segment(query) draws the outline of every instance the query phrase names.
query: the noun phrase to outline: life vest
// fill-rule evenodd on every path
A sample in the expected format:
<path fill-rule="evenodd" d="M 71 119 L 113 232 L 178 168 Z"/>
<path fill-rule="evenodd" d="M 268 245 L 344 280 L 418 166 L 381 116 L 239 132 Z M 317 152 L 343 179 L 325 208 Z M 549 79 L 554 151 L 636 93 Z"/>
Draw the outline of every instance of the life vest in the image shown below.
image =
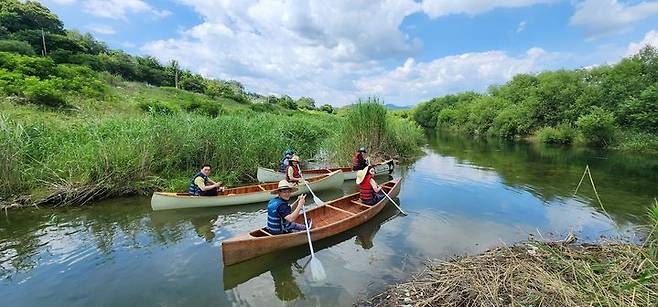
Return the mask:
<path fill-rule="evenodd" d="M 288 182 L 292 182 L 292 180 L 291 179 L 299 180 L 302 177 L 300 173 L 298 165 L 297 167 L 296 167 L 292 165 L 287 166 L 290 168 L 293 168 L 293 176 L 294 178 L 290 178 L 289 175 L 288 171 L 286 169 L 285 175 L 286 173 L 286 179 Z"/>
<path fill-rule="evenodd" d="M 365 202 L 369 201 L 374 198 L 375 191 L 370 183 L 371 178 L 372 180 L 372 176 L 369 172 L 365 177 L 363 181 L 359 184 L 360 198 L 361 200 Z"/>
<path fill-rule="evenodd" d="M 279 215 L 278 210 L 279 206 L 288 205 L 286 201 L 279 197 L 276 197 L 269 201 L 267 208 L 268 212 L 267 227 L 268 231 L 274 234 L 278 234 L 288 232 L 288 227 L 290 223 L 283 217 Z"/>
<path fill-rule="evenodd" d="M 353 165 L 352 169 L 355 171 L 365 169 L 363 168 L 367 167 L 367 162 L 362 156 L 360 153 L 361 152 L 356 152 L 353 159 Z"/>
<path fill-rule="evenodd" d="M 195 181 L 197 177 L 201 176 L 204 180 L 204 185 L 208 185 L 209 181 L 209 178 L 201 172 L 199 172 L 192 177 L 190 185 L 188 189 L 188 193 L 191 195 L 195 195 L 197 196 L 201 195 L 202 191 L 200 187 L 196 185 Z"/>
<path fill-rule="evenodd" d="M 280 166 L 279 171 L 283 173 L 286 172 L 287 168 L 289 165 L 289 160 L 292 156 L 292 154 L 287 154 L 281 159 L 280 164 Z"/>

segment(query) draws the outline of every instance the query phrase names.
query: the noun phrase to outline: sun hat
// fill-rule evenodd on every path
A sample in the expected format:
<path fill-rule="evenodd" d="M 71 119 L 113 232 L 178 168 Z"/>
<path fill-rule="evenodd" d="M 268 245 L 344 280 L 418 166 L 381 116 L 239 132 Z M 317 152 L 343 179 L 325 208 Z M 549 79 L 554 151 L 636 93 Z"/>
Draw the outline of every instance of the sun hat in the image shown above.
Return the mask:
<path fill-rule="evenodd" d="M 364 147 L 360 147 L 358 151 L 359 152 L 367 152 L 366 148 Z"/>
<path fill-rule="evenodd" d="M 371 168 L 371 166 L 367 166 L 367 167 L 361 170 L 357 171 L 356 176 L 356 184 L 361 184 L 365 178 Z"/>
<path fill-rule="evenodd" d="M 297 191 L 298 189 L 299 188 L 295 187 L 288 182 L 286 179 L 279 181 L 277 189 L 271 191 L 271 194 L 277 194 L 280 190 L 290 189 L 292 193 L 293 192 Z"/>
<path fill-rule="evenodd" d="M 293 155 L 289 160 L 290 161 L 294 161 L 299 162 L 299 157 L 297 155 Z"/>

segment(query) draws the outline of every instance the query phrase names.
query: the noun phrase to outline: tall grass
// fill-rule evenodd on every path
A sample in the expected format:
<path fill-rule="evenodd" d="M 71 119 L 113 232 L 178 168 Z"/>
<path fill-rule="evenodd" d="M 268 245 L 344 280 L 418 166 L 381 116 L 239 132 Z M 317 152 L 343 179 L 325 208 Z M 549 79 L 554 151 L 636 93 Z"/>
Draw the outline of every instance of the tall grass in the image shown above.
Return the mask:
<path fill-rule="evenodd" d="M 106 190 L 106 194 L 147 191 L 157 188 L 184 190 L 190 177 L 202 163 L 212 163 L 215 171 L 212 176 L 230 183 L 252 180 L 258 165 L 273 166 L 280 158 L 280 154 L 288 147 L 295 147 L 302 156 L 310 157 L 315 154 L 332 129 L 332 123 L 315 118 L 308 118 L 301 116 L 276 116 L 269 114 L 259 114 L 251 117 L 241 116 L 227 116 L 216 118 L 186 113 L 173 115 L 152 114 L 135 118 L 113 118 L 84 122 L 78 122 L 68 125 L 60 123 L 36 123 L 26 127 L 0 119 L 0 141 L 3 161 L 1 195 L 24 193 L 35 190 L 45 191 L 48 186 L 57 185 L 72 189 L 90 186 Z"/>
<path fill-rule="evenodd" d="M 420 145 L 425 138 L 422 129 L 413 121 L 389 115 L 383 103 L 378 98 L 370 98 L 364 101 L 361 100 L 354 104 L 345 115 L 345 123 L 334 137 L 328 140 L 327 148 L 333 148 L 330 159 L 343 165 L 351 163 L 352 156 L 356 149 L 363 146 L 367 148 L 369 156 L 376 160 L 388 158 L 396 158 L 401 159 L 413 157 L 420 153 Z"/>

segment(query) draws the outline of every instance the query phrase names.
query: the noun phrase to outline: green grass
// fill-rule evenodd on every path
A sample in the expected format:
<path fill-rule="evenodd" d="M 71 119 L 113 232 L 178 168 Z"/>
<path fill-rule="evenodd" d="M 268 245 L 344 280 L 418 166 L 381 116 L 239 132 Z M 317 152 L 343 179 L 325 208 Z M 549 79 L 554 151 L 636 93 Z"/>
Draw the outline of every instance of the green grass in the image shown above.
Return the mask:
<path fill-rule="evenodd" d="M 342 117 L 319 111 L 298 110 L 293 112 L 274 105 L 255 109 L 225 98 L 214 99 L 204 95 L 168 88 L 151 87 L 143 84 L 113 80 L 104 80 L 109 86 L 107 95 L 101 99 L 67 96 L 67 101 L 72 103 L 73 109 L 66 110 L 16 102 L 12 96 L 0 99 L 0 109 L 5 116 L 0 117 L 0 150 L 2 166 L 0 170 L 0 198 L 11 198 L 21 195 L 32 195 L 34 199 L 50 199 L 54 201 L 75 204 L 80 199 L 94 199 L 134 193 L 147 194 L 155 190 L 185 191 L 191 175 L 204 163 L 211 163 L 214 167 L 212 177 L 232 185 L 255 181 L 257 166 L 276 167 L 282 153 L 287 148 L 295 148 L 303 160 L 317 157 L 324 152 L 337 153 L 328 157 L 335 165 L 349 165 L 355 148 L 367 145 L 372 153 L 379 156 L 405 158 L 417 155 L 423 138 L 421 130 L 411 121 L 390 116 L 381 104 L 372 102 L 358 104 Z M 221 113 L 211 114 L 187 109 L 190 104 L 217 106 Z M 156 106 L 167 106 L 164 112 L 142 107 L 144 101 L 157 101 Z"/>

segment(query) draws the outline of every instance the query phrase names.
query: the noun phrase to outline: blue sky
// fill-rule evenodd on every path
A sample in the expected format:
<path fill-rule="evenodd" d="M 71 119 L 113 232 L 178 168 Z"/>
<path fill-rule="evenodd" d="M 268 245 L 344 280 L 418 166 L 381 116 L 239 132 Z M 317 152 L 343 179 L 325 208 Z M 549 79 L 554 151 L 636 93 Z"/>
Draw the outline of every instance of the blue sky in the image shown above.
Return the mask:
<path fill-rule="evenodd" d="M 442 95 L 468 90 L 482 91 L 492 84 L 502 84 L 517 73 L 536 73 L 546 70 L 586 67 L 616 62 L 647 44 L 658 46 L 658 1 L 587 0 L 583 1 L 536 0 L 433 0 L 341 1 L 171 0 L 43 0 L 44 4 L 59 15 L 67 27 L 91 33 L 111 46 L 131 53 L 152 55 L 165 62 L 175 58 L 184 66 L 209 78 L 241 80 L 248 90 L 264 94 L 287 94 L 293 97 L 311 96 L 319 103 L 328 103 L 339 106 L 351 103 L 360 98 L 377 95 L 388 103 L 410 105 Z"/>

